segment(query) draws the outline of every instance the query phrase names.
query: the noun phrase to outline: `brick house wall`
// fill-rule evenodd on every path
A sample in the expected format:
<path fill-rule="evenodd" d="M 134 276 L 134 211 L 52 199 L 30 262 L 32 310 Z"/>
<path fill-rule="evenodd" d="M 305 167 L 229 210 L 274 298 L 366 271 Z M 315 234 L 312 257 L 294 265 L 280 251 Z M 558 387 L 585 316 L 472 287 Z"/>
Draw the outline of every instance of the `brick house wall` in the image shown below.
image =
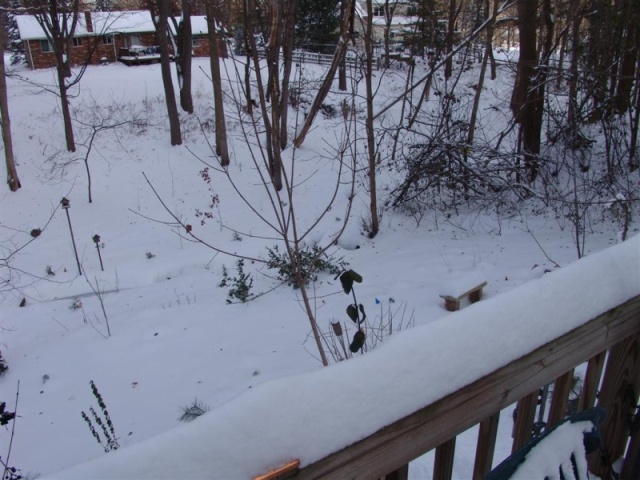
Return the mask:
<path fill-rule="evenodd" d="M 72 48 L 70 57 L 72 66 L 84 64 L 92 48 L 94 49 L 89 60 L 89 64 L 101 64 L 104 57 L 109 63 L 117 61 L 117 59 L 130 44 L 130 35 L 115 34 L 102 37 L 77 37 Z M 51 68 L 56 66 L 56 59 L 53 50 L 43 51 L 43 42 L 46 46 L 46 41 L 36 40 L 30 40 L 28 41 L 23 41 L 28 62 L 33 69 Z M 157 39 L 155 33 L 142 33 L 137 35 L 142 46 L 152 46 L 157 45 Z"/>

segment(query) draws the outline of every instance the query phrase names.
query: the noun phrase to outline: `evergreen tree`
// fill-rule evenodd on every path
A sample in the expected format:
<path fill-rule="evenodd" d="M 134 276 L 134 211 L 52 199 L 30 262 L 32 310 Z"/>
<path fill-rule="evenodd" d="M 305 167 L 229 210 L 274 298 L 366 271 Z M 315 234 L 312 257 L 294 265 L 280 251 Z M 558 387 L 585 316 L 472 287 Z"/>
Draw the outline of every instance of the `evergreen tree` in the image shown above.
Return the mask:
<path fill-rule="evenodd" d="M 333 53 L 340 34 L 339 30 L 340 26 L 340 15 L 339 0 L 300 0 L 298 7 L 298 16 L 295 31 L 295 46 L 306 50 L 325 53 Z"/>
<path fill-rule="evenodd" d="M 95 0 L 95 11 L 101 11 L 106 12 L 111 11 L 114 9 L 112 0 Z"/>
<path fill-rule="evenodd" d="M 7 35 L 8 45 L 11 52 L 10 63 L 11 65 L 26 64 L 26 56 L 23 42 L 21 41 L 15 17 L 16 13 L 21 7 L 20 0 L 12 0 L 2 4 L 8 4 L 10 8 L 5 11 L 5 23 L 7 31 Z"/>

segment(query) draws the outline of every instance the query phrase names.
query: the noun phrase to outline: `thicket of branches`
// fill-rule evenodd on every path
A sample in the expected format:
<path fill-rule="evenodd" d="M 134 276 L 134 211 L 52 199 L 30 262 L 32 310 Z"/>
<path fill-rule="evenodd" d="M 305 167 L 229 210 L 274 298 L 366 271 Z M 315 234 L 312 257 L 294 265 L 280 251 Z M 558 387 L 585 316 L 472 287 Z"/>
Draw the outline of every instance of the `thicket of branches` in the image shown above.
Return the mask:
<path fill-rule="evenodd" d="M 385 205 L 405 210 L 419 221 L 428 211 L 466 208 L 516 214 L 524 205 L 552 215 L 573 232 L 578 255 L 582 255 L 586 236 L 594 223 L 604 220 L 613 222 L 622 239 L 627 236 L 640 195 L 638 129 L 640 122 L 640 2 L 631 0 L 503 0 L 407 0 L 323 2 L 335 6 L 326 19 L 308 14 L 320 4 L 309 0 L 183 1 L 179 6 L 166 0 L 151 0 L 145 4 L 158 19 L 156 24 L 162 59 L 162 73 L 172 146 L 184 142 L 180 124 L 194 111 L 190 87 L 190 15 L 207 13 L 215 138 L 206 138 L 219 165 L 208 164 L 238 187 L 229 167 L 231 160 L 227 124 L 232 120 L 240 129 L 271 210 L 268 216 L 246 203 L 280 243 L 301 286 L 306 275 L 299 260 L 310 228 L 300 225 L 295 203 L 300 194 L 295 167 L 296 153 L 321 112 L 340 110 L 345 123 L 335 145 L 335 185 L 326 187 L 335 192 L 311 226 L 317 225 L 334 205 L 338 191 L 351 191 L 344 221 L 348 220 L 358 176 L 369 200 L 369 218 L 363 221 L 371 238 L 380 230 L 377 179 L 381 168 L 389 169 L 395 179 Z M 86 63 L 73 73 L 67 52 L 78 20 L 80 2 L 29 1 L 53 46 L 68 150 L 75 150 L 72 109 L 66 93 L 81 80 Z M 310 93 L 302 78 L 296 78 L 293 56 L 297 38 L 301 47 L 332 52 L 333 58 L 324 77 Z M 479 109 L 486 91 L 485 78 L 495 79 L 499 74 L 513 83 L 511 91 L 503 92 L 504 105 L 489 112 Z M 411 15 L 415 21 L 403 37 L 404 56 L 391 55 L 394 16 Z M 395 99 L 381 106 L 376 100 L 385 75 L 392 73 L 405 84 Z M 303 285 L 299 291 L 322 358 L 326 362 L 309 294 Z M 169 56 L 171 46 L 176 56 L 182 112 L 178 111 Z M 497 45 L 507 49 L 518 45 L 518 61 L 499 63 L 494 54 Z M 176 215 L 175 224 L 184 229 L 186 237 L 227 253 L 200 237 Z M 234 62 L 226 61 L 228 39 L 235 38 Z M 337 108 L 324 102 L 338 90 L 343 101 Z M 349 49 L 360 61 L 349 71 L 345 59 Z M 345 227 L 342 223 L 330 240 L 335 242 Z M 505 127 L 489 124 L 497 114 Z M 303 113 L 299 108 L 304 96 L 308 101 Z M 332 33 L 324 41 L 316 32 Z M 240 89 L 228 88 L 230 77 Z M 319 246 L 321 256 L 330 244 Z M 102 1 L 97 8 L 111 9 Z M 237 187 L 239 199 L 247 199 Z"/>

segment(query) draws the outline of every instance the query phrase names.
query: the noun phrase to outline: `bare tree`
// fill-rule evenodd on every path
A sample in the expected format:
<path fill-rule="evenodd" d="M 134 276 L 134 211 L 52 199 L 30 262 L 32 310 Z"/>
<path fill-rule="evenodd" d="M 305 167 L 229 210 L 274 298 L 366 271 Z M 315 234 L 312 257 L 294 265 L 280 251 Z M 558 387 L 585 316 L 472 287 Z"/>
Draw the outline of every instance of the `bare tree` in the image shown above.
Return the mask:
<path fill-rule="evenodd" d="M 56 59 L 56 69 L 61 107 L 63 118 L 67 150 L 74 152 L 76 148 L 69 103 L 69 89 L 80 81 L 81 75 L 76 74 L 75 78 L 72 77 L 71 64 L 71 52 L 80 14 L 79 10 L 80 6 L 79 0 L 71 0 L 62 2 L 55 0 L 35 0 L 36 12 L 35 17 L 46 35 Z"/>
<path fill-rule="evenodd" d="M 150 3 L 151 14 L 156 28 L 160 53 L 161 71 L 170 128 L 171 145 L 173 146 L 182 144 L 182 139 L 179 115 L 177 107 L 171 72 L 169 45 L 168 19 L 170 14 L 169 0 L 155 0 L 155 4 Z M 154 18 L 154 8 L 157 8 L 158 18 Z"/>
<path fill-rule="evenodd" d="M 11 191 L 14 192 L 21 188 L 21 183 L 18 176 L 14 156 L 8 102 L 7 88 L 4 57 L 2 53 L 6 50 L 5 41 L 5 35 L 1 33 L 5 32 L 5 17 L 4 12 L 0 12 L 0 110 L 2 132 L 2 136 L 4 145 L 7 175 L 7 182 Z M 6 1 L 3 1 L 3 8 L 5 7 Z"/>
<path fill-rule="evenodd" d="M 334 79 L 336 71 L 343 60 L 347 48 L 350 35 L 349 30 L 352 24 L 353 6 L 353 0 L 346 0 L 343 19 L 342 19 L 340 40 L 338 44 L 330 67 L 317 94 L 305 120 L 305 122 L 294 142 L 297 147 L 301 146 L 319 111 L 322 104 L 329 92 Z"/>
<path fill-rule="evenodd" d="M 208 30 L 208 37 L 210 49 L 210 65 L 214 95 L 214 110 L 216 130 L 215 135 L 216 154 L 220 157 L 220 162 L 222 166 L 227 166 L 230 162 L 227 143 L 226 123 L 225 119 L 224 104 L 220 63 L 222 57 L 221 46 L 223 41 L 221 17 L 221 10 L 222 6 L 220 0 L 212 0 L 206 3 Z"/>
<path fill-rule="evenodd" d="M 182 15 L 179 21 L 173 16 L 169 16 L 172 22 L 176 33 L 174 50 L 176 51 L 176 56 L 175 60 L 180 96 L 180 104 L 182 109 L 186 112 L 190 114 L 194 112 L 192 93 L 192 28 L 191 17 L 193 4 L 193 0 L 182 0 Z"/>

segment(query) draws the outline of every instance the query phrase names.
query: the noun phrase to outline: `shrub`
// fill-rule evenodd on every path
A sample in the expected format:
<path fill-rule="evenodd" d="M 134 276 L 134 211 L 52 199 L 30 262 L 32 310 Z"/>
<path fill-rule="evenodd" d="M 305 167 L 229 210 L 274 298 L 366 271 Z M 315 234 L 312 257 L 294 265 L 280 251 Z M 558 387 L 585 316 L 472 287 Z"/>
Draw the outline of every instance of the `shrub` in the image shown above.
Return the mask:
<path fill-rule="evenodd" d="M 342 258 L 336 259 L 334 257 L 326 255 L 320 247 L 316 245 L 312 247 L 304 247 L 298 251 L 297 258 L 293 261 L 287 253 L 281 253 L 277 245 L 272 248 L 268 248 L 268 253 L 267 268 L 277 270 L 276 278 L 295 288 L 300 288 L 296 276 L 296 268 L 298 266 L 304 285 L 317 281 L 317 272 L 325 272 L 333 275 L 337 275 L 346 268 L 347 264 Z"/>
<path fill-rule="evenodd" d="M 94 408 L 90 406 L 91 419 L 83 410 L 80 414 L 87 424 L 90 431 L 93 436 L 106 452 L 119 449 L 119 444 L 115 435 L 114 427 L 109 415 L 106 405 L 94 382 L 90 380 L 91 390 L 101 410 L 102 416 L 98 415 Z M 100 428 L 105 438 L 103 440 L 93 423 L 94 420 L 96 424 Z"/>
<path fill-rule="evenodd" d="M 223 278 L 219 285 L 222 288 L 231 286 L 228 295 L 231 299 L 227 299 L 227 303 L 231 303 L 234 298 L 244 303 L 251 299 L 251 295 L 250 292 L 253 285 L 253 280 L 250 275 L 244 272 L 244 259 L 239 259 L 236 264 L 237 272 L 237 276 L 231 279 L 225 266 L 223 266 Z"/>
<path fill-rule="evenodd" d="M 1 376 L 8 370 L 8 366 L 5 361 L 2 355 L 2 353 L 0 350 L 0 376 Z"/>
<path fill-rule="evenodd" d="M 183 413 L 178 419 L 179 421 L 184 422 L 190 422 L 202 415 L 210 410 L 210 407 L 202 402 L 195 398 L 192 403 L 188 405 L 181 408 Z"/>

